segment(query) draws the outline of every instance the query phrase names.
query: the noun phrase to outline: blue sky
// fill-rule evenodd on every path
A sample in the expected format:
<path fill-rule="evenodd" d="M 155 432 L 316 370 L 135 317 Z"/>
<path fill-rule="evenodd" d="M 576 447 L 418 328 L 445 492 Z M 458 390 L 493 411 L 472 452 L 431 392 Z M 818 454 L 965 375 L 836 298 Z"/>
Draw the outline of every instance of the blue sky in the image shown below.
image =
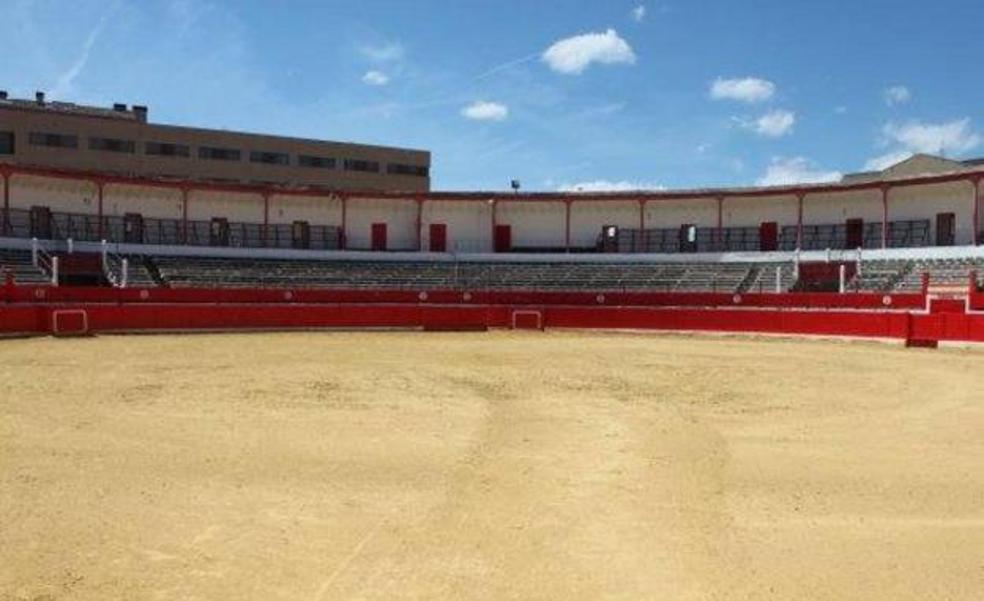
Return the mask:
<path fill-rule="evenodd" d="M 0 54 L 0 88 L 22 97 L 44 89 L 51 99 L 103 105 L 120 102 L 150 105 L 152 121 L 431 149 L 434 189 L 503 189 L 516 177 L 525 189 L 685 187 L 830 180 L 842 173 L 883 165 L 913 152 L 943 152 L 952 157 L 984 156 L 984 1 L 833 0 L 822 2 L 781 0 L 539 1 L 448 0 L 227 2 L 213 1 L 82 1 L 0 0 L 0 32 L 6 50 Z"/>

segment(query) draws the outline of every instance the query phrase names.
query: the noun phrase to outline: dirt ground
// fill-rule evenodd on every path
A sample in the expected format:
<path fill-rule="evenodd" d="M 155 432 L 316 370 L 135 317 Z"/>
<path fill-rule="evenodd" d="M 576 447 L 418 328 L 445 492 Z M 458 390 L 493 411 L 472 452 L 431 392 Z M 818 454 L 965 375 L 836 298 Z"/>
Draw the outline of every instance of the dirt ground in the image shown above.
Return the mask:
<path fill-rule="evenodd" d="M 30 339 L 0 341 L 0 600 L 111 599 L 836 599 L 984 600 L 984 352 L 908 350 L 879 344 L 618 334 L 497 332 L 488 334 L 324 333 L 109 337 L 77 340 Z"/>

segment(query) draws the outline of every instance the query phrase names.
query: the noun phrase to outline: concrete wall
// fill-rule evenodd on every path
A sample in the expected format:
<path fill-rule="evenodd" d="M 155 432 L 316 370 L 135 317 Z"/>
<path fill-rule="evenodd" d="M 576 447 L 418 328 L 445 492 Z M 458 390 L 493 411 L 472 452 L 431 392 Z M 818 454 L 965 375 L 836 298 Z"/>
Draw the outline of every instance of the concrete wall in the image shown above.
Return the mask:
<path fill-rule="evenodd" d="M 546 202 L 518 200 L 514 201 L 499 201 L 496 212 L 496 224 L 511 226 L 512 243 L 513 247 L 524 247 L 559 248 L 565 246 L 566 219 L 565 204 L 561 202 Z"/>
<path fill-rule="evenodd" d="M 127 213 L 138 213 L 146 218 L 180 220 L 183 214 L 183 203 L 180 189 L 111 184 L 104 187 L 104 214 L 111 216 L 122 216 Z"/>
<path fill-rule="evenodd" d="M 796 225 L 798 218 L 798 200 L 795 195 L 776 195 L 778 196 L 755 198 L 731 198 L 725 197 L 723 205 L 723 227 L 759 227 L 761 223 L 773 221 L 778 223 L 779 227 Z"/>
<path fill-rule="evenodd" d="M 594 247 L 602 227 L 606 225 L 615 225 L 621 228 L 638 228 L 640 220 L 640 207 L 637 201 L 584 201 L 571 204 L 571 246 L 576 247 Z"/>
<path fill-rule="evenodd" d="M 262 224 L 264 219 L 264 206 L 261 194 L 232 192 L 200 191 L 190 191 L 188 197 L 188 219 L 192 221 L 208 221 L 215 217 L 225 217 L 229 222 Z"/>
<path fill-rule="evenodd" d="M 333 197 L 278 195 L 274 194 L 270 196 L 269 217 L 269 224 L 289 224 L 295 221 L 306 221 L 311 225 L 329 225 L 340 226 L 342 221 L 342 203 L 340 199 Z"/>
<path fill-rule="evenodd" d="M 843 224 L 849 219 L 863 219 L 865 223 L 872 222 L 880 222 L 884 219 L 881 198 L 881 192 L 877 190 L 855 191 L 831 193 L 815 193 L 807 194 L 804 199 L 803 218 L 804 225 Z"/>
<path fill-rule="evenodd" d="M 95 184 L 82 180 L 72 180 L 19 175 L 13 175 L 10 179 L 11 192 L 10 201 L 11 208 L 28 209 L 33 205 L 48 206 L 52 211 L 82 214 L 98 214 L 98 194 Z"/>
<path fill-rule="evenodd" d="M 889 220 L 905 220 L 926 219 L 930 220 L 930 233 L 932 244 L 936 243 L 935 219 L 937 214 L 951 212 L 955 214 L 956 226 L 956 245 L 973 244 L 973 221 L 974 187 L 968 182 L 953 182 L 953 183 L 903 187 L 891 189 L 889 199 Z"/>
<path fill-rule="evenodd" d="M 346 235 L 346 247 L 350 249 L 371 249 L 371 228 L 373 223 L 387 223 L 387 248 L 391 250 L 413 250 L 417 248 L 416 235 L 417 203 L 412 199 L 351 199 L 347 201 Z"/>
<path fill-rule="evenodd" d="M 447 250 L 457 252 L 488 252 L 492 251 L 491 230 L 491 204 L 485 202 L 465 201 L 429 201 L 424 203 L 422 215 L 422 247 L 425 251 L 430 248 L 429 229 L 430 224 L 445 223 L 447 230 Z"/>
<path fill-rule="evenodd" d="M 715 197 L 693 199 L 664 201 L 659 200 L 647 202 L 645 212 L 645 227 L 656 229 L 676 229 L 685 224 L 691 224 L 700 227 L 716 227 L 718 222 L 718 205 Z"/>

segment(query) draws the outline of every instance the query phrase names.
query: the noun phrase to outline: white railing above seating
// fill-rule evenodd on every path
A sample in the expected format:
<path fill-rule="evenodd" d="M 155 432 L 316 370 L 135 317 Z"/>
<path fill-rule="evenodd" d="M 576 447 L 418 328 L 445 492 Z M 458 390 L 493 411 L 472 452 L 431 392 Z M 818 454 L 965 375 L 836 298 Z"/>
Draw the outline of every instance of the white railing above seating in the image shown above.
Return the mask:
<path fill-rule="evenodd" d="M 124 288 L 128 287 L 129 266 L 129 262 L 128 258 L 109 251 L 109 246 L 106 240 L 101 241 L 102 249 L 102 268 L 104 275 L 113 287 Z"/>
<path fill-rule="evenodd" d="M 50 278 L 50 283 L 54 286 L 58 286 L 59 282 L 59 257 L 48 253 L 41 245 L 37 238 L 32 238 L 31 243 L 31 248 L 32 264 Z"/>

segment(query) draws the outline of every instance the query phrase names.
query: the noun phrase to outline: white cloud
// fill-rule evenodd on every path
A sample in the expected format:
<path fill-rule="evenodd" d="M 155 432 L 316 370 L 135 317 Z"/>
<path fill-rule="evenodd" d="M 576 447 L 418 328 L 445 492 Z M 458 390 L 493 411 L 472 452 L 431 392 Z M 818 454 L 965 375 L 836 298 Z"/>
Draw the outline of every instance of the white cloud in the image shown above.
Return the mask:
<path fill-rule="evenodd" d="M 775 138 L 790 134 L 795 123 L 795 112 L 784 110 L 774 110 L 765 114 L 750 124 L 751 128 L 757 133 L 763 136 Z"/>
<path fill-rule="evenodd" d="M 543 52 L 541 59 L 555 71 L 566 74 L 579 74 L 593 63 L 604 64 L 635 64 L 636 56 L 627 42 L 612 28 L 603 33 L 590 33 L 566 38 L 556 42 Z"/>
<path fill-rule="evenodd" d="M 907 159 L 914 155 L 911 151 L 903 150 L 888 153 L 871 159 L 866 162 L 864 168 L 867 171 L 880 171 Z"/>
<path fill-rule="evenodd" d="M 911 92 L 906 86 L 896 85 L 886 89 L 884 93 L 884 98 L 885 102 L 888 106 L 892 106 L 905 103 L 909 101 L 911 97 Z"/>
<path fill-rule="evenodd" d="M 821 183 L 837 181 L 841 179 L 842 175 L 839 171 L 825 171 L 816 167 L 812 162 L 803 157 L 786 158 L 782 157 L 774 157 L 767 169 L 765 174 L 755 182 L 760 186 L 771 186 L 788 185 L 804 183 Z"/>
<path fill-rule="evenodd" d="M 500 121 L 505 120 L 508 116 L 508 107 L 500 103 L 483 101 L 477 101 L 461 110 L 461 114 L 468 119 L 488 121 Z"/>
<path fill-rule="evenodd" d="M 50 92 L 50 96 L 54 99 L 61 99 L 68 95 L 72 90 L 75 79 L 81 74 L 87 64 L 92 50 L 110 17 L 118 7 L 118 3 L 112 6 L 107 13 L 103 14 L 97 24 L 88 34 L 76 59 L 68 69 L 59 74 Z"/>
<path fill-rule="evenodd" d="M 945 154 L 950 155 L 959 154 L 973 149 L 981 143 L 982 139 L 980 135 L 972 130 L 970 124 L 970 119 L 966 118 L 942 123 L 923 123 L 916 121 L 911 121 L 901 125 L 890 123 L 884 126 L 883 133 L 888 141 L 898 143 L 906 150 L 916 153 Z"/>
<path fill-rule="evenodd" d="M 640 4 L 631 11 L 631 15 L 633 20 L 638 23 L 643 21 L 646 15 L 646 7 Z"/>
<path fill-rule="evenodd" d="M 843 105 L 839 105 L 834 108 L 834 113 L 839 115 L 843 115 L 847 113 L 848 112 L 848 108 L 847 107 Z"/>
<path fill-rule="evenodd" d="M 624 180 L 615 181 L 605 180 L 594 180 L 568 184 L 564 184 L 559 187 L 557 191 L 564 192 L 613 192 L 647 190 L 664 190 L 665 186 L 648 182 L 635 182 Z"/>
<path fill-rule="evenodd" d="M 377 70 L 371 70 L 366 72 L 362 78 L 362 81 L 368 85 L 379 86 L 385 86 L 389 81 L 389 76 L 382 72 Z"/>
<path fill-rule="evenodd" d="M 402 60 L 405 55 L 405 48 L 398 42 L 391 42 L 379 45 L 366 45 L 359 48 L 360 53 L 368 59 L 375 62 L 392 62 Z"/>
<path fill-rule="evenodd" d="M 716 100 L 734 100 L 751 103 L 764 101 L 769 99 L 774 95 L 776 87 L 774 83 L 764 79 L 748 77 L 735 79 L 726 79 L 718 78 L 711 84 L 710 97 Z"/>

